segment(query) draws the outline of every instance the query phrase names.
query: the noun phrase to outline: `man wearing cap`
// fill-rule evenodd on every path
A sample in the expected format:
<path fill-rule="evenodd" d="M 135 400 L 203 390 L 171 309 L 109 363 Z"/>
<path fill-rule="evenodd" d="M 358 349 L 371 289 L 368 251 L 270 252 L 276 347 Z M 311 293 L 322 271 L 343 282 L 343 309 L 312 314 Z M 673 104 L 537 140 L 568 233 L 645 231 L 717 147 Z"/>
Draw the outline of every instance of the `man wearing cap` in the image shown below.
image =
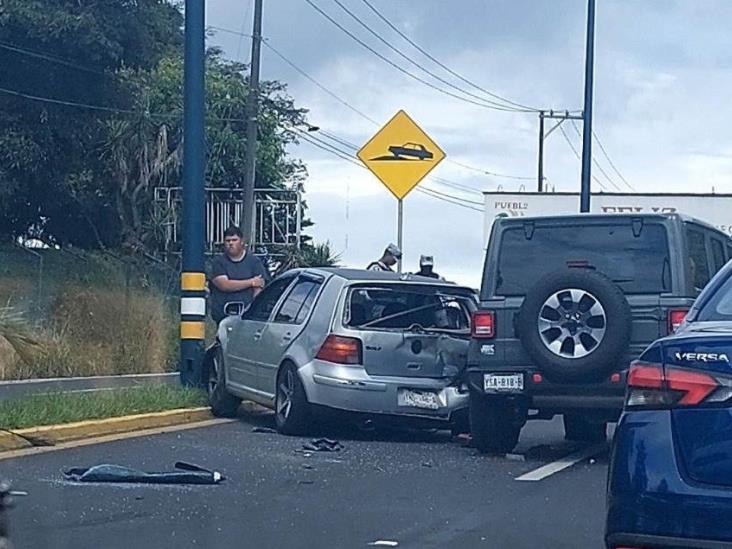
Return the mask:
<path fill-rule="evenodd" d="M 393 266 L 402 258 L 402 253 L 398 246 L 392 243 L 388 245 L 380 259 L 371 263 L 367 266 L 367 270 L 394 272 Z"/>
<path fill-rule="evenodd" d="M 420 270 L 414 274 L 421 276 L 438 279 L 441 279 L 440 275 L 433 271 L 434 264 L 434 260 L 432 256 L 424 255 L 420 255 Z"/>

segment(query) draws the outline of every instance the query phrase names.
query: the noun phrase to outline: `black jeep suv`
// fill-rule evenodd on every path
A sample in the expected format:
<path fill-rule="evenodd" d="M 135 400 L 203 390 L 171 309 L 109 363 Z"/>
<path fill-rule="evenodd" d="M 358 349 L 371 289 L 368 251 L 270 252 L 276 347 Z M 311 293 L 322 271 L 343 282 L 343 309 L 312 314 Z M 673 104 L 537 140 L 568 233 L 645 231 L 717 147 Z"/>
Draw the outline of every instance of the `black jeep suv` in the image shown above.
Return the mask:
<path fill-rule="evenodd" d="M 629 365 L 651 342 L 675 329 L 710 277 L 732 257 L 732 241 L 727 235 L 704 223 L 680 215 L 632 214 L 624 215 L 581 215 L 535 218 L 498 218 L 494 223 L 485 260 L 479 310 L 474 314 L 467 370 L 470 392 L 470 423 L 474 445 L 482 452 L 511 452 L 527 419 L 548 419 L 562 413 L 567 439 L 594 441 L 605 440 L 607 422 L 617 420 L 623 404 L 626 376 Z"/>

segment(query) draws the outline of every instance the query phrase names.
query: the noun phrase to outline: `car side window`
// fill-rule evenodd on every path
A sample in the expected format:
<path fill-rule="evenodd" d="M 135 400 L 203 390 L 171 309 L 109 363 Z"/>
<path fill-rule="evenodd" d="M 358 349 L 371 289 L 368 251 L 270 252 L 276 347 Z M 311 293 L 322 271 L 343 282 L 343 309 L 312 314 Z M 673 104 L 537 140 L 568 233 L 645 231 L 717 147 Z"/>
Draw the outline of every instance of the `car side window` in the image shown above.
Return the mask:
<path fill-rule="evenodd" d="M 716 238 L 712 237 L 710 241 L 712 256 L 714 273 L 718 272 L 726 263 L 724 246 L 722 242 Z"/>
<path fill-rule="evenodd" d="M 695 289 L 700 291 L 704 288 L 711 278 L 706 249 L 705 236 L 702 231 L 689 228 L 687 231 L 687 237 L 689 249 L 689 259 L 691 276 Z"/>
<path fill-rule="evenodd" d="M 277 303 L 282 295 L 292 282 L 292 277 L 280 278 L 275 280 L 269 285 L 257 296 L 242 317 L 246 320 L 251 320 L 264 322 L 268 320 Z"/>
<path fill-rule="evenodd" d="M 300 279 L 294 286 L 289 293 L 274 318 L 274 322 L 299 324 L 304 321 L 311 307 L 320 284 L 319 282 L 308 279 Z"/>

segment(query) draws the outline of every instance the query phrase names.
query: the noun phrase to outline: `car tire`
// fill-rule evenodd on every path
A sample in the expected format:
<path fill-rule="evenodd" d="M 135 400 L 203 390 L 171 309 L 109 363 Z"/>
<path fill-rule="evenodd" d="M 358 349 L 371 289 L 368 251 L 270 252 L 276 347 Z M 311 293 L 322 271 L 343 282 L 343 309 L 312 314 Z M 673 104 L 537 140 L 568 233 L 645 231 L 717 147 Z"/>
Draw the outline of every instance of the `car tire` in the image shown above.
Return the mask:
<path fill-rule="evenodd" d="M 277 430 L 282 434 L 295 436 L 307 434 L 312 424 L 312 410 L 296 367 L 290 363 L 286 363 L 280 369 L 277 376 L 275 403 L 275 419 Z"/>
<path fill-rule="evenodd" d="M 607 421 L 594 420 L 577 414 L 565 414 L 563 417 L 565 436 L 565 440 L 587 442 L 604 442 L 607 438 Z"/>
<path fill-rule="evenodd" d="M 236 416 L 242 400 L 228 392 L 226 388 L 226 374 L 222 347 L 218 346 L 211 351 L 210 356 L 207 361 L 208 367 L 207 391 L 209 404 L 212 414 L 217 417 L 222 417 L 231 418 Z"/>
<path fill-rule="evenodd" d="M 518 442 L 520 433 L 523 423 L 517 421 L 515 411 L 506 403 L 504 399 L 489 397 L 473 391 L 470 396 L 469 409 L 470 430 L 472 438 L 472 444 L 479 452 L 484 453 L 504 454 L 512 451 Z"/>
<path fill-rule="evenodd" d="M 543 373 L 552 381 L 563 383 L 595 382 L 610 374 L 625 356 L 629 345 L 632 317 L 629 305 L 622 291 L 613 281 L 603 274 L 587 269 L 569 269 L 548 274 L 528 291 L 517 318 L 516 328 L 524 348 Z"/>

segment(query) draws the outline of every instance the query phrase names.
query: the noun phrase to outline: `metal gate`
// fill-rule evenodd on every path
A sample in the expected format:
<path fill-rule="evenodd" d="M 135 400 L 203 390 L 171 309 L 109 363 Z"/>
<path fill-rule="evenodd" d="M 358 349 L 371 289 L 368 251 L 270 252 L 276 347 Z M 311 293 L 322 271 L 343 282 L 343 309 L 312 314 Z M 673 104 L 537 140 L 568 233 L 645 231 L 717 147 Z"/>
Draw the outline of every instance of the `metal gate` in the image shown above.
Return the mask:
<path fill-rule="evenodd" d="M 297 190 L 289 190 L 255 189 L 255 220 L 254 243 L 258 246 L 293 246 L 299 248 L 301 239 L 302 207 L 301 192 Z M 231 225 L 240 226 L 244 216 L 243 189 L 205 188 L 205 244 L 207 253 L 215 253 L 223 243 L 225 230 Z M 167 254 L 181 251 L 179 220 L 182 215 L 181 187 L 157 187 L 155 191 L 155 216 L 162 231 L 162 252 Z"/>

